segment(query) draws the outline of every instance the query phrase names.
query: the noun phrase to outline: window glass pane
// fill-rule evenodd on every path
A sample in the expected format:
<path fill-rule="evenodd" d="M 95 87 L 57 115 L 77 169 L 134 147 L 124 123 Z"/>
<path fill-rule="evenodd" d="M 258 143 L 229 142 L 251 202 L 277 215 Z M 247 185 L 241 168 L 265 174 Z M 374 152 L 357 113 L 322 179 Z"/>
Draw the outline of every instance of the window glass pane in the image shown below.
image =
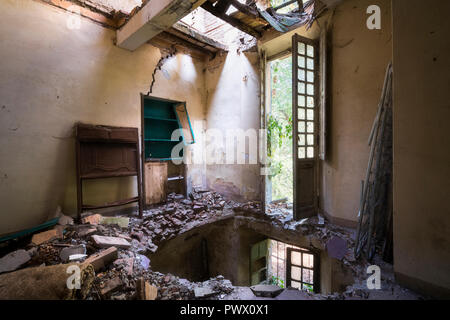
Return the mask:
<path fill-rule="evenodd" d="M 308 269 L 302 269 L 303 277 L 303 282 L 310 283 L 308 284 L 313 284 L 313 271 Z"/>
<path fill-rule="evenodd" d="M 307 55 L 311 57 L 314 57 L 314 47 L 310 45 L 307 45 Z"/>
<path fill-rule="evenodd" d="M 298 145 L 300 146 L 304 146 L 306 143 L 305 135 L 303 134 L 299 134 L 298 137 Z"/>
<path fill-rule="evenodd" d="M 278 242 L 278 257 L 282 259 L 286 258 L 285 257 L 285 244 L 281 242 Z"/>
<path fill-rule="evenodd" d="M 307 144 L 311 146 L 314 145 L 314 135 L 312 134 L 308 134 L 307 137 Z"/>
<path fill-rule="evenodd" d="M 305 94 L 305 83 L 301 82 L 298 82 L 298 93 L 301 94 Z"/>
<path fill-rule="evenodd" d="M 298 53 L 302 55 L 305 55 L 305 44 L 303 43 L 298 43 Z"/>
<path fill-rule="evenodd" d="M 309 71 L 307 73 L 307 81 L 310 82 L 314 82 L 314 73 L 315 72 Z M 303 75 L 304 77 L 304 74 Z"/>
<path fill-rule="evenodd" d="M 314 133 L 314 123 L 312 122 L 307 122 L 307 132 L 310 133 Z M 302 132 L 304 132 L 303 130 Z"/>
<path fill-rule="evenodd" d="M 303 81 L 305 81 L 305 70 L 299 69 L 298 70 L 298 80 Z"/>
<path fill-rule="evenodd" d="M 301 68 L 305 68 L 305 58 L 300 56 L 298 56 L 298 67 Z M 312 60 L 311 58 L 310 60 Z"/>
<path fill-rule="evenodd" d="M 296 281 L 291 281 L 291 287 L 293 288 L 300 289 L 301 287 L 301 283 Z"/>
<path fill-rule="evenodd" d="M 305 122 L 303 121 L 298 121 L 298 132 L 300 133 L 304 133 L 305 131 Z"/>
<path fill-rule="evenodd" d="M 314 158 L 314 147 L 307 147 L 307 157 L 310 158 Z"/>
<path fill-rule="evenodd" d="M 307 94 L 310 95 L 314 95 L 314 85 L 312 84 L 308 84 L 307 87 Z"/>
<path fill-rule="evenodd" d="M 310 109 L 308 109 L 307 112 L 307 120 L 314 120 L 314 110 Z"/>
<path fill-rule="evenodd" d="M 313 268 L 314 260 L 314 256 L 311 254 L 303 254 L 303 266 L 311 268 Z"/>
<path fill-rule="evenodd" d="M 298 150 L 298 158 L 300 159 L 304 159 L 306 158 L 305 153 L 305 147 L 299 147 Z"/>
<path fill-rule="evenodd" d="M 303 270 L 299 267 L 292 266 L 291 269 L 291 279 L 293 279 L 301 281 L 301 270 Z"/>
<path fill-rule="evenodd" d="M 301 266 L 301 254 L 300 252 L 292 251 L 291 252 L 291 263 L 297 265 Z"/>
<path fill-rule="evenodd" d="M 301 120 L 305 120 L 305 109 L 299 108 L 298 111 L 298 119 Z"/>
<path fill-rule="evenodd" d="M 298 106 L 301 107 L 305 107 L 305 96 L 301 95 L 298 95 Z"/>
<path fill-rule="evenodd" d="M 309 108 L 313 108 L 314 106 L 314 98 L 312 97 L 307 97 L 307 107 Z"/>
<path fill-rule="evenodd" d="M 309 58 L 307 60 L 307 69 L 314 70 L 314 60 Z M 304 64 L 304 59 L 303 62 Z"/>

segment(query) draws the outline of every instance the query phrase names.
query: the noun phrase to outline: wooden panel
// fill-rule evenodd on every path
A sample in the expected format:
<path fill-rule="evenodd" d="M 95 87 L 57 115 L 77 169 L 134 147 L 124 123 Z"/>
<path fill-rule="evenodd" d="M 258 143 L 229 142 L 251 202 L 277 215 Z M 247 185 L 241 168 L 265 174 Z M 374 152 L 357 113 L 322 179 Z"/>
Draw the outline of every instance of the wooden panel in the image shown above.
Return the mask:
<path fill-rule="evenodd" d="M 133 175 L 137 175 L 137 165 L 136 161 L 137 153 L 136 147 L 133 145 L 113 143 L 104 144 L 100 143 L 83 143 L 80 147 L 80 176 L 83 178 L 110 177 Z"/>
<path fill-rule="evenodd" d="M 145 190 L 145 204 L 148 205 L 160 203 L 166 200 L 167 181 L 168 175 L 167 162 L 148 162 L 144 164 Z"/>
<path fill-rule="evenodd" d="M 138 132 L 137 128 L 113 127 L 105 126 L 101 126 L 82 124 L 78 124 L 76 128 L 77 132 L 77 138 L 81 141 L 87 142 L 90 141 L 117 142 L 128 143 L 134 143 L 138 142 Z"/>

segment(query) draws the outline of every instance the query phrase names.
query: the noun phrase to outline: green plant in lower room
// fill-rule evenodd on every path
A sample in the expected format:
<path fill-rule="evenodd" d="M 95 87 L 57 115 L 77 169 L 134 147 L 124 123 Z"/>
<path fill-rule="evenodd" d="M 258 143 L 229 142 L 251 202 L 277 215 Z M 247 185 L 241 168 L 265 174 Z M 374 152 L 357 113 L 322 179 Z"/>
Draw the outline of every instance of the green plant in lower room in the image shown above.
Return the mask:
<path fill-rule="evenodd" d="M 314 292 L 313 287 L 312 285 L 308 284 L 303 284 L 303 291 L 306 291 L 312 293 Z"/>
<path fill-rule="evenodd" d="M 280 286 L 278 287 L 285 288 L 285 284 L 284 280 L 279 277 L 277 277 L 273 275 L 270 278 L 270 284 Z"/>

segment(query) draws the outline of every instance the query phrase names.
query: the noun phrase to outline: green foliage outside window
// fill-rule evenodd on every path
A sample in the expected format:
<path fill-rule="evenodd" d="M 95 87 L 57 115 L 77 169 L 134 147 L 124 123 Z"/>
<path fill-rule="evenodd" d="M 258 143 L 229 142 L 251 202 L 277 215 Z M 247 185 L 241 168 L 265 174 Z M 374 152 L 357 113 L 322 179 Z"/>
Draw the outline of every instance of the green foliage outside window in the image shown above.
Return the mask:
<path fill-rule="evenodd" d="M 290 202 L 292 202 L 293 194 L 292 145 L 292 62 L 290 56 L 286 58 L 275 60 L 270 62 L 271 102 L 271 111 L 267 119 L 267 149 L 268 158 L 271 164 L 272 199 L 278 199 L 287 197 Z"/>

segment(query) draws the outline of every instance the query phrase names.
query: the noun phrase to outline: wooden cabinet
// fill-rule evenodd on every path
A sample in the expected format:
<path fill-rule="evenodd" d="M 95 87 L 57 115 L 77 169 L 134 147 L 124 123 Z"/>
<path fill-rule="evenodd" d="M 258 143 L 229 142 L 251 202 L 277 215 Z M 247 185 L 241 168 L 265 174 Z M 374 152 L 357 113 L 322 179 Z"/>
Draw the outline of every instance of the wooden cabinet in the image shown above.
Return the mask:
<path fill-rule="evenodd" d="M 138 202 L 140 216 L 142 216 L 140 176 L 139 149 L 138 128 L 130 128 L 83 124 L 80 123 L 76 125 L 76 158 L 77 180 L 77 205 L 78 217 L 80 218 L 82 211 L 96 209 L 119 206 L 135 202 Z M 83 203 L 83 180 L 89 179 L 119 177 L 124 177 L 127 176 L 137 176 L 137 184 L 138 196 L 101 205 L 88 205 Z"/>

